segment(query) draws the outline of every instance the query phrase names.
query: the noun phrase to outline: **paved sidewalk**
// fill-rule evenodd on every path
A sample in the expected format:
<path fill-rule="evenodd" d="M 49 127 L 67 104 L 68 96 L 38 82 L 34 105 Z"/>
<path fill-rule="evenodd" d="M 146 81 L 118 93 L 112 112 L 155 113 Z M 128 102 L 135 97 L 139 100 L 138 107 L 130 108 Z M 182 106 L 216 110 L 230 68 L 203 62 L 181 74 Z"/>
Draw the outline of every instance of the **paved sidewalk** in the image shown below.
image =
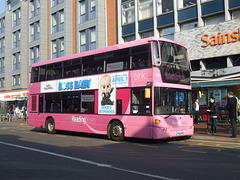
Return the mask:
<path fill-rule="evenodd" d="M 208 125 L 208 128 L 206 122 L 201 122 L 198 124 L 194 124 L 194 136 L 192 136 L 192 139 L 196 139 L 213 140 L 220 141 L 235 142 L 239 142 L 240 144 L 240 125 L 238 124 L 237 131 L 238 135 L 237 138 L 230 138 L 231 135 L 232 137 L 232 131 L 230 128 L 230 123 L 225 124 L 221 124 L 217 126 L 217 135 L 210 135 L 206 134 L 209 133 L 211 128 L 211 125 Z"/>

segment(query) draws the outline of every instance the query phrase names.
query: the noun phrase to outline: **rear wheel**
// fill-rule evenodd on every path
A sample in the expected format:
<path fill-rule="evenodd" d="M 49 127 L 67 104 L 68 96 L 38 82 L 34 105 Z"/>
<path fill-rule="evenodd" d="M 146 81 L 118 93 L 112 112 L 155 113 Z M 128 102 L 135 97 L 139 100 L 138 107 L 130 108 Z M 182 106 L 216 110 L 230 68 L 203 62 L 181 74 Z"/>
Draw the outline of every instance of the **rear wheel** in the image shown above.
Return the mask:
<path fill-rule="evenodd" d="M 118 121 L 113 121 L 110 128 L 110 136 L 112 140 L 116 141 L 120 141 L 124 140 L 124 130 L 122 124 Z"/>
<path fill-rule="evenodd" d="M 50 134 L 54 134 L 56 132 L 55 129 L 55 124 L 53 118 L 48 118 L 46 124 L 46 131 Z"/>

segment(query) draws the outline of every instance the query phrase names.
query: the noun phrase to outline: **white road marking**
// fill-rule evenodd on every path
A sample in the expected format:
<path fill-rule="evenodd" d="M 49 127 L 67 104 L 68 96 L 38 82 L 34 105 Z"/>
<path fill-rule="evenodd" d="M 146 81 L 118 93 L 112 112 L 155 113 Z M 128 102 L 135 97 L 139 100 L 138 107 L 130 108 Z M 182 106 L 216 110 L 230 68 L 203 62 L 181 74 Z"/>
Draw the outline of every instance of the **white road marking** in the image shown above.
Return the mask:
<path fill-rule="evenodd" d="M 167 177 L 156 175 L 145 173 L 137 171 L 131 170 L 115 167 L 113 165 L 107 164 L 99 163 L 92 161 L 79 158 L 68 156 L 65 155 L 52 152 L 50 152 L 38 149 L 28 147 L 14 144 L 4 142 L 0 141 L 0 145 L 1 144 L 13 147 L 27 150 L 37 152 L 44 154 L 50 155 L 58 157 L 63 158 L 80 162 L 89 164 L 100 167 L 105 168 L 113 169 L 116 170 L 130 173 L 145 176 L 159 179 L 170 180 L 178 180 L 176 179 Z"/>

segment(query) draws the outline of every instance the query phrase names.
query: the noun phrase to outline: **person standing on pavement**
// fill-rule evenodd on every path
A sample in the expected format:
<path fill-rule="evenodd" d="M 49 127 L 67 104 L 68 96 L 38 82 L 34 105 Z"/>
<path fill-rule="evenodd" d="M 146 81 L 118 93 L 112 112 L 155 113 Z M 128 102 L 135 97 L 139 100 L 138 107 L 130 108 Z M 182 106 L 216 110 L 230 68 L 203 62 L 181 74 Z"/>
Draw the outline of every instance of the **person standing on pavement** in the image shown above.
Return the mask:
<path fill-rule="evenodd" d="M 193 107 L 194 117 L 194 122 L 195 124 L 199 124 L 198 120 L 199 116 L 199 101 L 200 100 L 196 99 Z"/>
<path fill-rule="evenodd" d="M 212 95 L 210 98 L 210 104 L 207 110 L 209 112 L 211 125 L 211 129 L 210 133 L 207 134 L 209 135 L 216 135 L 217 131 L 217 107 L 215 101 L 215 99 Z"/>
<path fill-rule="evenodd" d="M 237 128 L 236 121 L 237 113 L 236 108 L 237 104 L 237 100 L 234 96 L 233 92 L 231 91 L 229 91 L 227 95 L 228 95 L 228 100 L 227 109 L 229 112 L 229 117 L 231 124 L 232 132 L 232 136 L 229 138 L 237 138 Z"/>

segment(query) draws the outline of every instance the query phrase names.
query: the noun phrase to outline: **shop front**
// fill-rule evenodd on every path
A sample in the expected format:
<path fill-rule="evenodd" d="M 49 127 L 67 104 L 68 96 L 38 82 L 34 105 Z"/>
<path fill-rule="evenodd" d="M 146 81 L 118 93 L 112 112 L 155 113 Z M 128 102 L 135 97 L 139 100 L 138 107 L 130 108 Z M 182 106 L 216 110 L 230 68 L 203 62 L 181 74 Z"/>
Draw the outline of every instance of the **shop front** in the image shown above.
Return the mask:
<path fill-rule="evenodd" d="M 27 117 L 28 97 L 29 93 L 28 91 L 20 91 L 12 92 L 13 91 L 5 93 L 0 93 L 0 115 L 1 121 L 11 121 L 13 117 L 14 118 L 26 120 L 27 118 Z"/>
<path fill-rule="evenodd" d="M 206 112 L 208 105 L 209 107 L 210 97 L 214 96 L 216 104 L 217 105 L 219 109 L 218 116 L 218 120 L 221 120 L 226 122 L 228 119 L 228 113 L 226 110 L 227 103 L 228 99 L 227 94 L 228 91 L 232 91 L 237 97 L 240 97 L 240 81 L 227 81 L 225 82 L 220 82 L 212 83 L 214 82 L 208 83 L 199 83 L 193 84 L 193 100 L 198 99 L 199 99 L 200 111 L 202 116 L 202 120 L 207 120 L 208 116 L 207 115 L 208 113 Z"/>
<path fill-rule="evenodd" d="M 227 119 L 227 113 L 224 109 L 227 105 L 227 92 L 232 90 L 234 94 L 240 99 L 240 23 L 239 19 L 235 19 L 237 20 L 232 20 L 201 27 L 190 30 L 182 31 L 175 33 L 175 40 L 180 42 L 188 47 L 192 70 L 191 77 L 192 81 L 193 97 L 193 103 L 197 98 L 199 99 L 200 111 L 203 112 L 203 120 L 207 120 L 207 115 L 206 110 L 209 104 L 210 97 L 213 96 L 215 99 L 215 101 L 219 108 L 219 119 Z"/>

